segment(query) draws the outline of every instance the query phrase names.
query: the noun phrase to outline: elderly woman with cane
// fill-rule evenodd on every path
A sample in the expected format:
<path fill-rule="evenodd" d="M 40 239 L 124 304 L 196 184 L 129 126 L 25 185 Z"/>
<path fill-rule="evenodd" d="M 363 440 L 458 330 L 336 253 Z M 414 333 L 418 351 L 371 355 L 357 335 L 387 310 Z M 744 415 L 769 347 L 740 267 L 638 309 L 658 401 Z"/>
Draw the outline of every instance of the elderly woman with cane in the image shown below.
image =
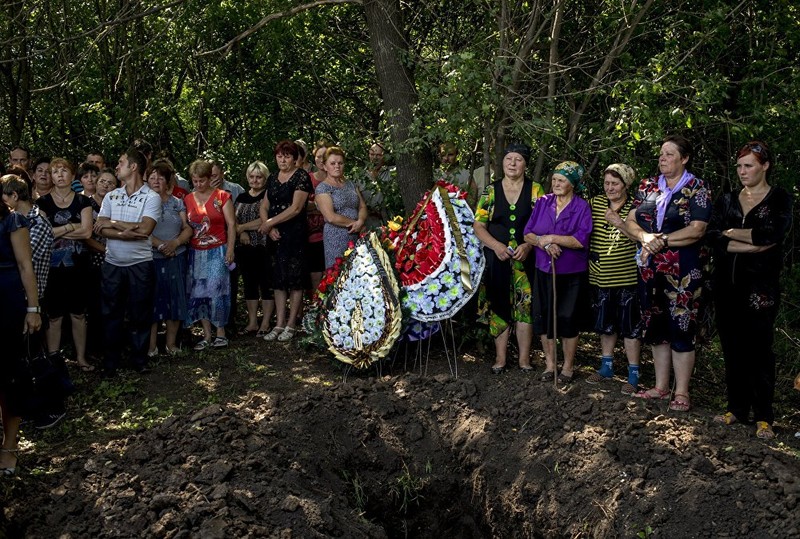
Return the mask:
<path fill-rule="evenodd" d="M 556 166 L 552 174 L 552 192 L 537 202 L 524 230 L 524 241 L 535 248 L 536 272 L 533 299 L 533 331 L 540 336 L 546 359 L 546 369 L 540 377 L 540 381 L 551 381 L 557 376 L 557 381 L 564 386 L 573 381 L 573 367 L 578 341 L 579 323 L 576 314 L 588 266 L 588 254 L 589 238 L 592 228 L 591 210 L 588 203 L 576 195 L 585 169 L 574 161 L 565 161 Z M 561 337 L 564 360 L 561 373 L 557 375 L 556 353 L 556 337 Z"/>

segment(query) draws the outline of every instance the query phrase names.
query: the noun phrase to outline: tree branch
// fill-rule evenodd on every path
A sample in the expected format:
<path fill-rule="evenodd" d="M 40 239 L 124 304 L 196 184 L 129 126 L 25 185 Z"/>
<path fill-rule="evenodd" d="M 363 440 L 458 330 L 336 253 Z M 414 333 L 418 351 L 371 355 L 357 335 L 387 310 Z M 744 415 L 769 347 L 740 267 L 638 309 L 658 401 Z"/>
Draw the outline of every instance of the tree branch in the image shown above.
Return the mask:
<path fill-rule="evenodd" d="M 296 14 L 322 5 L 339 4 L 363 4 L 362 0 L 316 0 L 316 1 L 301 5 L 282 12 L 277 12 L 266 16 L 253 26 L 235 37 L 219 48 L 195 54 L 195 58 L 219 53 L 226 54 L 238 43 L 258 31 L 272 21 L 281 18 L 292 16 Z"/>

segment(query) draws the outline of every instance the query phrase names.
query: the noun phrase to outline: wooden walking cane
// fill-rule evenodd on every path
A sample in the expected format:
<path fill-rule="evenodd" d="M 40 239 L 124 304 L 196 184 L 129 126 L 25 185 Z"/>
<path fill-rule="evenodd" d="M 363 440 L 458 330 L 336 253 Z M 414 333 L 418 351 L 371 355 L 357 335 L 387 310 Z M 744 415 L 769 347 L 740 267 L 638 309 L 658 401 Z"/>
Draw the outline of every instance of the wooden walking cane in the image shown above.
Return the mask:
<path fill-rule="evenodd" d="M 553 347 L 554 369 L 553 373 L 554 383 L 554 388 L 558 389 L 558 363 L 557 359 L 558 355 L 557 328 L 557 303 L 556 280 L 555 257 L 548 249 L 546 249 L 551 259 L 552 299 L 553 337 Z"/>

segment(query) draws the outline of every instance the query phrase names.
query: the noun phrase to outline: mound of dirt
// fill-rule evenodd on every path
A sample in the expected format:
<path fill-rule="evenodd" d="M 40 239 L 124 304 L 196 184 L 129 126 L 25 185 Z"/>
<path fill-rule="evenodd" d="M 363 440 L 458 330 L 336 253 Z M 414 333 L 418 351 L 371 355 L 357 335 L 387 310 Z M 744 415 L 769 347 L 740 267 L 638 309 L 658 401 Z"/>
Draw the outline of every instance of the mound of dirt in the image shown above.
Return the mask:
<path fill-rule="evenodd" d="M 620 395 L 618 385 L 591 386 L 579 381 L 563 392 L 516 371 L 493 377 L 484 364 L 463 364 L 458 380 L 448 375 L 446 363 L 431 368 L 438 374 L 340 378 L 325 362 L 305 362 L 301 366 L 328 383 L 308 383 L 300 390 L 253 390 L 240 402 L 207 406 L 190 414 L 170 417 L 158 426 L 102 445 L 66 461 L 60 473 L 26 479 L 15 500 L 6 500 L 7 533 L 30 537 L 157 537 L 162 538 L 295 537 L 800 537 L 800 468 L 796 441 L 781 436 L 795 448 L 756 441 L 750 427 L 712 425 L 707 412 L 667 413 L 666 402 L 643 402 Z M 297 361 L 284 356 L 286 378 Z"/>

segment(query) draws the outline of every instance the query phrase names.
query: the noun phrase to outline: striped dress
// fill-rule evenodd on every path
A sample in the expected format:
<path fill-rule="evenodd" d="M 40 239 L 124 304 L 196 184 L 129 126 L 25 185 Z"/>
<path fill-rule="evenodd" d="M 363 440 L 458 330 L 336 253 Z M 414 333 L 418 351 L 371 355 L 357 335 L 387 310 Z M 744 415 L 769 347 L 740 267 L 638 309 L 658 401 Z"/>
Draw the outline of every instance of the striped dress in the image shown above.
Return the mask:
<path fill-rule="evenodd" d="M 606 221 L 604 215 L 609 206 L 609 199 L 603 194 L 590 199 L 590 204 L 594 226 L 590 238 L 589 277 L 590 284 L 602 288 L 610 288 L 635 286 L 637 282 L 637 268 L 635 260 L 636 244 L 630 240 L 618 229 Z M 632 200 L 628 198 L 618 213 L 625 220 L 632 207 Z"/>

